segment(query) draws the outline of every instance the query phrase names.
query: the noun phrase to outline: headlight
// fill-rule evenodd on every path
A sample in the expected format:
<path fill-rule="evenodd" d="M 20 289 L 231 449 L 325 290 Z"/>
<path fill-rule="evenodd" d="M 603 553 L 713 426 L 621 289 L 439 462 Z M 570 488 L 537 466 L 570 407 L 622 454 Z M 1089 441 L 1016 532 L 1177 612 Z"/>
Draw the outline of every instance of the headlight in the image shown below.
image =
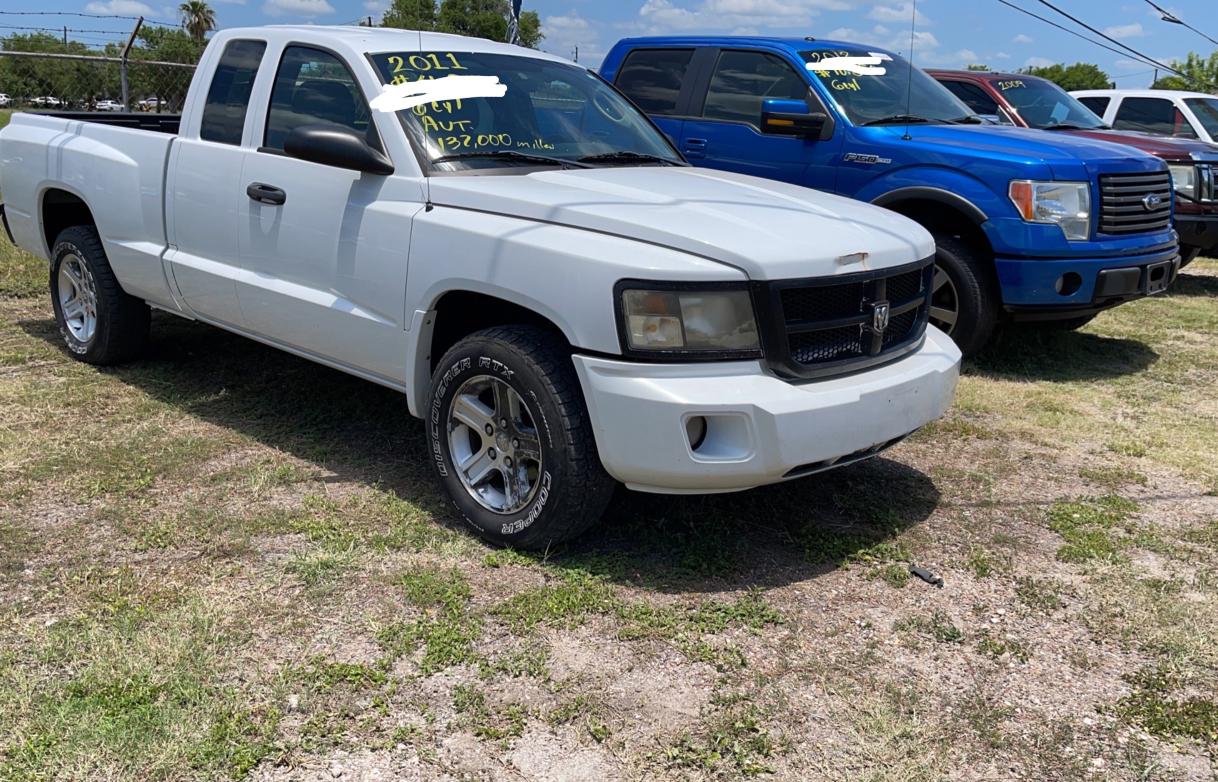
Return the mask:
<path fill-rule="evenodd" d="M 759 337 L 749 292 L 743 287 L 684 288 L 641 282 L 619 284 L 620 308 L 625 345 L 629 350 L 659 354 L 674 353 L 705 357 L 752 357 L 760 355 Z"/>
<path fill-rule="evenodd" d="M 1009 197 L 1025 221 L 1059 225 L 1068 240 L 1083 241 L 1089 239 L 1091 222 L 1090 185 L 1085 182 L 1041 182 L 1025 180 L 1012 180 L 1009 187 Z"/>
<path fill-rule="evenodd" d="M 1173 189 L 1181 195 L 1191 200 L 1197 200 L 1197 170 L 1195 165 L 1168 165 L 1173 182 Z"/>

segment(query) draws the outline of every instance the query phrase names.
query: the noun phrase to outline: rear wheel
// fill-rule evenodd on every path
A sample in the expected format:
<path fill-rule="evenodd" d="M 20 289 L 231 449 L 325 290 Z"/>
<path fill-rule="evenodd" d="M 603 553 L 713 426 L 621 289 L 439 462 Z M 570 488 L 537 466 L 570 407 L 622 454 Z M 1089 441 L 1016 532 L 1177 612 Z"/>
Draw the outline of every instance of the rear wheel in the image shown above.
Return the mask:
<path fill-rule="evenodd" d="M 989 260 L 980 256 L 972 247 L 958 237 L 948 234 L 936 234 L 935 270 L 930 311 L 930 322 L 952 337 L 965 355 L 973 355 L 988 342 L 998 321 L 1000 302 L 989 266 Z"/>
<path fill-rule="evenodd" d="M 463 339 L 443 356 L 433 376 L 427 428 L 434 463 L 443 485 L 466 521 L 482 536 L 494 542 L 521 548 L 541 548 L 574 538 L 600 519 L 615 484 L 600 463 L 582 394 L 566 344 L 552 333 L 534 327 L 514 326 L 487 329 Z"/>
<path fill-rule="evenodd" d="M 146 303 L 124 292 L 113 273 L 96 230 L 90 226 L 74 226 L 61 232 L 54 242 L 50 272 L 50 285 L 56 321 L 66 346 L 76 359 L 96 365 L 108 365 L 128 360 L 138 355 L 146 344 L 150 322 L 150 310 Z"/>

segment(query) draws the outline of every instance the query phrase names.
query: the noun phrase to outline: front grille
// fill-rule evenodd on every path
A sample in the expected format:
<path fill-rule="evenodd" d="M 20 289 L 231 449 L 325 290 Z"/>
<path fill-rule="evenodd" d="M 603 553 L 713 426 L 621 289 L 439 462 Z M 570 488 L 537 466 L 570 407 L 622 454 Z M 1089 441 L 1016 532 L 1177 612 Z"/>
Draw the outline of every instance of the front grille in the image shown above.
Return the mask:
<path fill-rule="evenodd" d="M 887 360 L 920 341 L 925 331 L 929 312 L 929 292 L 934 273 L 930 258 L 917 265 L 827 279 L 789 280 L 769 284 L 769 313 L 774 322 L 767 330 L 766 353 L 771 365 L 781 373 L 798 377 L 808 377 L 847 372 Z M 875 303 L 888 303 L 889 318 L 885 329 L 875 329 Z"/>
<path fill-rule="evenodd" d="M 1198 184 L 1197 196 L 1200 201 L 1206 203 L 1213 203 L 1218 202 L 1218 186 L 1216 186 L 1216 173 L 1214 164 L 1197 164 L 1196 169 L 1196 176 Z"/>
<path fill-rule="evenodd" d="M 1100 175 L 1101 203 L 1099 233 L 1117 235 L 1159 231 L 1167 228 L 1171 221 L 1172 180 L 1169 172 L 1160 173 L 1114 174 Z"/>

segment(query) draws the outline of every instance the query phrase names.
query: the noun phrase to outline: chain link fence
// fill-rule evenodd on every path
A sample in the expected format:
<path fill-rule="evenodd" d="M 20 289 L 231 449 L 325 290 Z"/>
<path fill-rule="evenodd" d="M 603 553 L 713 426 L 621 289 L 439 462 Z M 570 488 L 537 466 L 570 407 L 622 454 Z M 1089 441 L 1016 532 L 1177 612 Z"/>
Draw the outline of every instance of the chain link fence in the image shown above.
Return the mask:
<path fill-rule="evenodd" d="M 169 113 L 180 113 L 195 68 L 193 64 L 163 62 L 132 58 L 45 53 L 0 51 L 0 107 L 38 111 L 143 111 Z"/>

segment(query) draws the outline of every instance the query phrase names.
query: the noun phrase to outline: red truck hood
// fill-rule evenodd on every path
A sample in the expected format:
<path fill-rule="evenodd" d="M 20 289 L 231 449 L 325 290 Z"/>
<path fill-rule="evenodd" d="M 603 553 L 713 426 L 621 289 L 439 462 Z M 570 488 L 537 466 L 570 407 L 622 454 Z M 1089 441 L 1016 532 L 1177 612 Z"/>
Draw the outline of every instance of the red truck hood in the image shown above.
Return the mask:
<path fill-rule="evenodd" d="M 1218 146 L 1197 140 L 1157 136 L 1134 131 L 1108 130 L 1074 130 L 1052 131 L 1130 146 L 1170 162 L 1185 162 L 1198 159 L 1218 161 Z"/>

